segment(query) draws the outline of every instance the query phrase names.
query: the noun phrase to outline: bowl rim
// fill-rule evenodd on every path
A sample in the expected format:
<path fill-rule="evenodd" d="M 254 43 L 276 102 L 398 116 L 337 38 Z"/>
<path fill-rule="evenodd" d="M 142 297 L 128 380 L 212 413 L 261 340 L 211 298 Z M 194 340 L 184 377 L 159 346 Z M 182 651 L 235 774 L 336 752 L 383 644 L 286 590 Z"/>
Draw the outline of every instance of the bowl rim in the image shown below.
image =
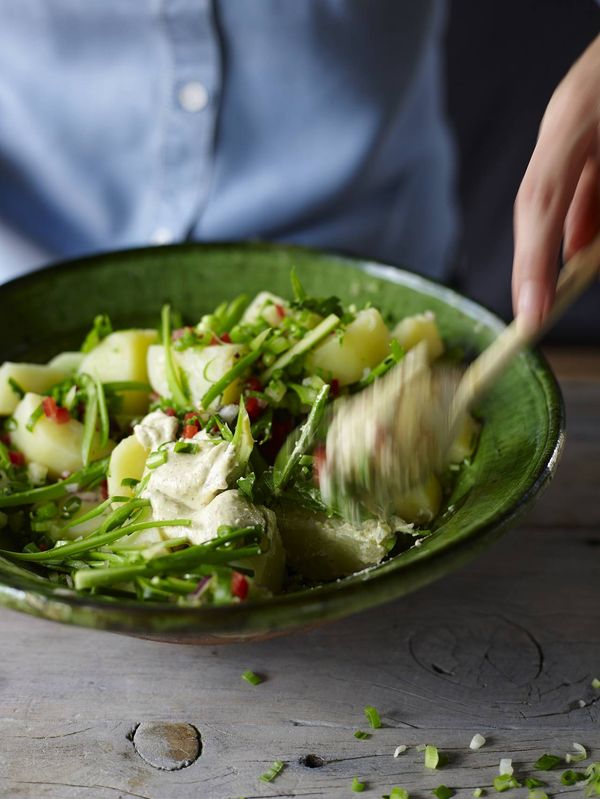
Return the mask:
<path fill-rule="evenodd" d="M 400 556 L 387 562 L 390 567 L 382 571 L 379 564 L 346 578 L 274 597 L 221 606 L 193 608 L 158 602 L 147 603 L 137 600 L 104 598 L 98 599 L 47 583 L 24 582 L 14 575 L 0 572 L 0 604 L 34 615 L 83 626 L 143 635 L 163 632 L 167 634 L 216 635 L 223 639 L 255 636 L 267 628 L 272 631 L 289 631 L 327 619 L 332 620 L 391 601 L 406 593 L 398 577 L 409 568 L 412 574 L 411 590 L 424 585 L 445 573 L 444 565 L 450 560 L 457 564 L 468 560 L 521 516 L 554 476 L 565 441 L 565 414 L 563 397 L 554 373 L 542 353 L 536 349 L 523 353 L 545 396 L 548 409 L 548 432 L 537 471 L 529 479 L 526 490 L 507 508 L 471 530 L 468 537 L 446 542 L 443 548 L 430 551 L 422 559 L 405 561 Z M 187 252 L 209 250 L 244 250 L 295 253 L 327 259 L 384 280 L 430 295 L 499 333 L 506 326 L 503 320 L 487 308 L 432 278 L 419 275 L 406 269 L 351 255 L 295 245 L 249 241 L 217 241 L 128 248 L 52 262 L 0 285 L 0 294 L 36 281 L 42 274 L 68 272 L 84 266 L 165 252 Z M 167 619 L 167 623 L 155 624 L 156 617 Z M 298 615 L 290 623 L 290 612 L 296 610 Z M 361 602 L 352 602 L 358 595 Z"/>

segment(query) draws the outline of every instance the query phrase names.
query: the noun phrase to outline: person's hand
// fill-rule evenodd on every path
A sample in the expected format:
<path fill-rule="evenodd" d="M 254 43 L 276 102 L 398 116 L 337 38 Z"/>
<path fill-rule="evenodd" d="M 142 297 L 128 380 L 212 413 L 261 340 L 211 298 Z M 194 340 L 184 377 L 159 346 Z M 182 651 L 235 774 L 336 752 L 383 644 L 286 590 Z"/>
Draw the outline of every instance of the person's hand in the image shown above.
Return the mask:
<path fill-rule="evenodd" d="M 514 311 L 523 330 L 536 330 L 553 304 L 561 242 L 564 241 L 564 259 L 568 258 L 588 243 L 600 229 L 600 35 L 594 41 L 570 70 L 552 96 L 541 124 L 538 140 L 516 198 L 514 217 L 515 246 L 512 285 Z"/>

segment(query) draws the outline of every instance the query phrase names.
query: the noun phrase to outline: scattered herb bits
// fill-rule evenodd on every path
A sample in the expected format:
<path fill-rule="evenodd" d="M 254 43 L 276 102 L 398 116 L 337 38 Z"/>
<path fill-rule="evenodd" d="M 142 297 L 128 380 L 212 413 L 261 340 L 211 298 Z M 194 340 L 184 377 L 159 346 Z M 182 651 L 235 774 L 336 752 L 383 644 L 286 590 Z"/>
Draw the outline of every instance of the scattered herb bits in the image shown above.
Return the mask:
<path fill-rule="evenodd" d="M 473 737 L 468 747 L 472 750 L 478 750 L 485 745 L 486 741 L 485 737 L 477 732 Z"/>
<path fill-rule="evenodd" d="M 362 792 L 364 791 L 366 787 L 366 783 L 362 782 L 356 777 L 354 777 L 352 783 L 352 791 L 355 792 Z"/>
<path fill-rule="evenodd" d="M 407 790 L 401 787 L 393 787 L 390 794 L 386 795 L 386 799 L 409 799 L 409 794 Z"/>
<path fill-rule="evenodd" d="M 540 787 L 544 786 L 543 782 L 535 778 L 526 778 L 524 781 L 525 786 L 530 790 Z"/>
<path fill-rule="evenodd" d="M 372 729 L 379 729 L 381 726 L 381 719 L 379 713 L 375 707 L 371 706 L 366 706 L 364 709 L 364 713 Z"/>
<path fill-rule="evenodd" d="M 367 732 L 359 730 L 354 731 L 354 737 L 359 740 L 366 740 L 370 738 L 371 734 Z"/>
<path fill-rule="evenodd" d="M 547 793 L 540 788 L 539 788 L 528 791 L 528 799 L 548 799 Z"/>
<path fill-rule="evenodd" d="M 263 678 L 254 672 L 249 670 L 247 670 L 242 673 L 241 678 L 248 683 L 254 686 L 258 685 L 263 682 Z"/>
<path fill-rule="evenodd" d="M 570 786 L 575 785 L 576 783 L 585 781 L 587 777 L 585 773 L 576 771 L 570 769 L 565 771 L 561 775 L 561 782 L 563 785 Z"/>
<path fill-rule="evenodd" d="M 472 794 L 475 799 L 480 799 L 480 797 L 485 796 L 485 791 L 480 787 L 478 787 L 474 789 L 473 794 Z"/>
<path fill-rule="evenodd" d="M 568 763 L 575 763 L 580 762 L 588 758 L 588 754 L 586 748 L 581 744 L 574 742 L 573 745 L 574 752 L 565 754 L 565 761 Z"/>
<path fill-rule="evenodd" d="M 548 754 L 544 754 L 535 762 L 534 767 L 536 770 L 547 771 L 555 769 L 562 761 L 562 758 L 556 755 Z"/>
<path fill-rule="evenodd" d="M 275 760 L 267 771 L 260 775 L 259 779 L 263 782 L 272 782 L 282 771 L 284 767 L 284 762 L 280 760 Z"/>
<path fill-rule="evenodd" d="M 440 762 L 440 757 L 438 749 L 432 745 L 426 745 L 425 750 L 425 767 L 429 769 L 436 769 Z"/>
<path fill-rule="evenodd" d="M 446 786 L 442 784 L 433 790 L 433 794 L 439 799 L 449 799 L 454 796 L 455 792 L 453 789 Z"/>
<path fill-rule="evenodd" d="M 499 775 L 513 775 L 512 759 L 508 758 L 502 758 L 499 763 Z"/>
<path fill-rule="evenodd" d="M 513 788 L 521 787 L 521 785 L 512 774 L 501 774 L 494 778 L 493 782 L 493 786 L 497 792 L 503 792 Z"/>

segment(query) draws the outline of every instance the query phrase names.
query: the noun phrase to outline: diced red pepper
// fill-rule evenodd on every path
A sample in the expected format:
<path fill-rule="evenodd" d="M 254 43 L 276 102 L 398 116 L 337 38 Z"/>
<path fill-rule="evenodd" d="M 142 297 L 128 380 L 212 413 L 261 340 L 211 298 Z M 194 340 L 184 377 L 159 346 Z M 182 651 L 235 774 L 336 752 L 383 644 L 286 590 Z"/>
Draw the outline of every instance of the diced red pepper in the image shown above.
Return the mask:
<path fill-rule="evenodd" d="M 255 421 L 262 413 L 262 409 L 258 399 L 255 397 L 248 397 L 245 401 L 245 407 L 249 417 L 251 421 Z"/>
<path fill-rule="evenodd" d="M 248 390 L 258 392 L 262 390 L 262 385 L 259 379 L 251 375 L 246 382 L 246 386 Z"/>
<path fill-rule="evenodd" d="M 215 335 L 213 334 L 209 343 L 209 346 L 213 346 L 218 344 L 220 343 L 220 339 Z"/>
<path fill-rule="evenodd" d="M 188 439 L 193 438 L 199 431 L 199 426 L 196 424 L 185 424 L 183 430 L 183 438 Z"/>
<path fill-rule="evenodd" d="M 10 436 L 8 433 L 4 433 L 0 435 L 0 440 L 4 445 L 9 446 L 10 446 L 11 442 Z"/>
<path fill-rule="evenodd" d="M 335 378 L 331 381 L 330 385 L 331 393 L 333 397 L 337 397 L 338 396 L 340 391 L 340 387 L 339 380 Z"/>
<path fill-rule="evenodd" d="M 177 415 L 175 409 L 171 407 L 167 407 L 163 409 L 163 412 L 167 415 L 171 417 L 173 417 Z"/>
<path fill-rule="evenodd" d="M 276 312 L 280 319 L 284 319 L 286 315 L 286 311 L 283 305 L 279 304 L 275 304 L 275 308 Z"/>
<path fill-rule="evenodd" d="M 104 480 L 100 485 L 100 491 L 102 499 L 104 500 L 108 499 L 109 494 L 108 489 L 108 484 L 107 480 Z"/>
<path fill-rule="evenodd" d="M 222 334 L 221 338 L 221 342 L 224 343 L 231 343 L 231 337 L 229 333 L 226 332 Z"/>
<path fill-rule="evenodd" d="M 189 420 L 194 420 L 194 424 L 198 424 L 198 412 L 196 411 L 190 411 L 192 412 L 187 412 L 184 416 L 184 421 L 189 423 L 191 421 Z"/>
<path fill-rule="evenodd" d="M 66 424 L 71 418 L 69 411 L 65 408 L 57 406 L 57 404 L 53 397 L 45 397 L 42 403 L 43 412 L 46 417 L 58 424 Z"/>
<path fill-rule="evenodd" d="M 14 450 L 10 450 L 8 454 L 11 464 L 18 467 L 23 467 L 25 464 L 25 457 L 23 453 L 19 451 Z"/>
<path fill-rule="evenodd" d="M 239 572 L 233 571 L 231 578 L 231 592 L 233 596 L 238 598 L 243 601 L 247 598 L 249 590 L 249 583 L 247 577 Z"/>

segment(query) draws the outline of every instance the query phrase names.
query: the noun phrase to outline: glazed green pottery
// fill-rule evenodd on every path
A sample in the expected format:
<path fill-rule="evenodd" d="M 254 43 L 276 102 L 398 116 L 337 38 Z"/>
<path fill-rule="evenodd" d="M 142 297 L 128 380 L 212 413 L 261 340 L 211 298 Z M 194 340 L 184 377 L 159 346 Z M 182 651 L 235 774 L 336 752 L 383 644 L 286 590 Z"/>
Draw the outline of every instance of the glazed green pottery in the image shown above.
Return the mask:
<path fill-rule="evenodd" d="M 221 607 L 197 608 L 80 595 L 0 558 L 0 604 L 31 614 L 73 624 L 172 641 L 222 642 L 268 636 L 338 618 L 397 598 L 430 582 L 462 564 L 488 545 L 531 504 L 554 473 L 563 440 L 563 407 L 556 381 L 540 354 L 528 352 L 520 356 L 477 409 L 485 421 L 473 463 L 461 471 L 446 510 L 431 535 L 416 546 L 378 566 L 339 581 L 263 600 Z M 153 248 L 100 255 L 46 269 L 1 286 L 0 359 L 43 361 L 63 349 L 77 348 L 96 314 L 107 311 L 116 328 L 158 324 L 161 306 L 168 301 L 191 323 L 223 301 L 243 292 L 251 296 L 263 288 L 289 297 L 292 266 L 309 292 L 321 296 L 335 294 L 347 303 L 372 303 L 393 319 L 429 309 L 435 312 L 442 335 L 450 347 L 462 348 L 472 355 L 487 345 L 502 327 L 502 322 L 479 306 L 448 289 L 398 269 L 297 248 L 260 244 L 217 244 Z"/>

